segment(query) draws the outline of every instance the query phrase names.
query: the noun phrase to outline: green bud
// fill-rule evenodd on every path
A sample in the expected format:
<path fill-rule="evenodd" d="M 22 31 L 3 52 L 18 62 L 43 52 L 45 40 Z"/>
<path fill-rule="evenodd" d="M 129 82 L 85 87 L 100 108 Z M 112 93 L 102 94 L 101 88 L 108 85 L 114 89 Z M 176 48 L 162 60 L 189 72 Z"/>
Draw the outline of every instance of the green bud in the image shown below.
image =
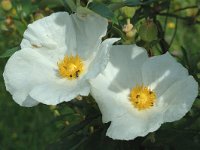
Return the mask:
<path fill-rule="evenodd" d="M 130 7 L 125 6 L 124 8 L 123 6 L 120 10 L 123 15 L 127 18 L 132 18 L 134 16 L 136 9 L 135 7 Z"/>
<path fill-rule="evenodd" d="M 12 4 L 10 0 L 2 0 L 1 3 L 1 7 L 4 9 L 2 10 L 8 11 L 12 9 Z"/>
<path fill-rule="evenodd" d="M 35 20 L 38 20 L 45 17 L 44 16 L 43 14 L 38 12 L 38 13 L 35 14 L 34 17 Z"/>
<path fill-rule="evenodd" d="M 151 20 L 148 20 L 146 21 L 140 26 L 139 31 L 139 35 L 142 40 L 147 42 L 151 42 L 155 40 L 157 40 L 157 36 L 158 32 L 156 24 Z"/>

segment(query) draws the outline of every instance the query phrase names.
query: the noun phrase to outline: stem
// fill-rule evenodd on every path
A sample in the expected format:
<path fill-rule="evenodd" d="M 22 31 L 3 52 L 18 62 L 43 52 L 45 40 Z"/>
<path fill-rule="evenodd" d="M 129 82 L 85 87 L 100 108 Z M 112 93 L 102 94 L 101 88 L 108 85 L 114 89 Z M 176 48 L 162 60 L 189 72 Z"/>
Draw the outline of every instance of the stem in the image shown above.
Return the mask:
<path fill-rule="evenodd" d="M 167 21 L 168 21 L 168 16 L 166 16 L 166 18 L 165 18 L 165 23 L 164 23 L 164 35 L 166 31 L 166 28 L 167 28 Z M 167 9 L 167 15 L 169 13 L 169 10 L 170 10 L 170 4 L 171 4 L 171 1 L 170 1 Z M 164 36 L 165 36 L 165 35 Z"/>
<path fill-rule="evenodd" d="M 170 42 L 169 47 L 170 48 L 175 38 L 175 37 L 177 30 L 178 23 L 178 19 L 176 17 L 175 28 L 172 38 Z"/>
<path fill-rule="evenodd" d="M 189 6 L 181 8 L 174 10 L 174 12 L 182 11 L 188 9 L 197 8 L 199 7 L 195 5 L 193 6 Z"/>
<path fill-rule="evenodd" d="M 160 39 L 159 44 L 162 50 L 162 52 L 163 54 L 167 52 L 169 48 L 169 45 L 164 38 L 164 32 L 161 25 L 159 21 L 156 21 L 156 23 L 158 31 L 158 35 L 159 39 Z"/>

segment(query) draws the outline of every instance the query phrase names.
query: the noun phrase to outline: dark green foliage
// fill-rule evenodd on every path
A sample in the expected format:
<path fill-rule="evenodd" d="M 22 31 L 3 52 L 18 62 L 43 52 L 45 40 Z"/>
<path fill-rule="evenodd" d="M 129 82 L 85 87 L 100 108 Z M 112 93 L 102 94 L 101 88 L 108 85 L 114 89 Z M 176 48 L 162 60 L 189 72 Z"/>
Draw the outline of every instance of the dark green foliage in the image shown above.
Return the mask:
<path fill-rule="evenodd" d="M 113 12 L 111 12 L 113 11 L 109 9 L 106 5 L 101 3 L 97 3 L 93 2 L 94 3 L 90 3 L 88 7 L 88 8 L 104 17 L 108 19 L 113 21 L 115 24 L 117 22 L 116 18 Z"/>

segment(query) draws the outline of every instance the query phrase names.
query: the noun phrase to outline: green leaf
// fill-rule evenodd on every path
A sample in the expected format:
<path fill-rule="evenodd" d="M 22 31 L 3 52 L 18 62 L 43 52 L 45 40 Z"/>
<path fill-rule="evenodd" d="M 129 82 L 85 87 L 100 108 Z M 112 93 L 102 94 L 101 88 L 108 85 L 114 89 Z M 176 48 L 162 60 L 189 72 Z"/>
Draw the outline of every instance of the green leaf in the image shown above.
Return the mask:
<path fill-rule="evenodd" d="M 71 12 L 76 12 L 76 6 L 73 0 L 63 0 L 63 1 L 66 7 L 66 5 L 73 11 Z"/>
<path fill-rule="evenodd" d="M 62 7 L 64 6 L 63 2 L 60 0 L 61 1 L 49 0 L 43 0 L 39 2 L 39 6 L 43 8 L 48 7 L 49 8 Z"/>
<path fill-rule="evenodd" d="M 145 5 L 150 4 L 159 0 L 148 0 L 144 1 L 138 0 L 127 0 L 123 3 L 125 3 L 125 5 L 130 6 L 134 6 Z"/>
<path fill-rule="evenodd" d="M 113 21 L 111 22 L 117 23 L 117 20 L 114 14 L 106 5 L 102 3 L 92 2 L 91 4 L 90 2 L 88 8 L 93 11 L 97 13 L 103 17 L 104 17 L 108 19 Z"/>
<path fill-rule="evenodd" d="M 21 48 L 18 46 L 16 47 L 15 47 L 5 51 L 4 53 L 0 55 L 0 58 L 5 58 L 9 57 L 13 54 L 18 50 Z"/>
<path fill-rule="evenodd" d="M 31 1 L 24 0 L 20 0 L 20 2 L 18 2 L 14 3 L 15 8 L 16 7 L 20 7 L 17 5 L 21 5 L 22 8 L 17 11 L 20 11 L 20 16 L 22 17 L 26 17 L 33 13 L 38 9 L 38 5 L 36 5 L 36 4 L 31 2 Z"/>
<path fill-rule="evenodd" d="M 142 4 L 143 3 L 139 0 L 126 0 L 125 3 L 126 5 L 135 6 Z"/>

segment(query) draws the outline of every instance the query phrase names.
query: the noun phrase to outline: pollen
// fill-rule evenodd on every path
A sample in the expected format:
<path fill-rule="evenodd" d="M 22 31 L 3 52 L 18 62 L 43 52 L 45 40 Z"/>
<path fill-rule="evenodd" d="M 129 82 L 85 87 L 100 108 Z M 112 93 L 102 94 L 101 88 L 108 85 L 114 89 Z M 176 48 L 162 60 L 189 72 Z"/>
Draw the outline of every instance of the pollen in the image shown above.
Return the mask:
<path fill-rule="evenodd" d="M 80 77 L 79 76 L 83 73 L 84 69 L 84 64 L 80 57 L 78 55 L 74 56 L 71 55 L 71 56 L 66 55 L 62 61 L 58 62 L 58 67 L 59 73 L 61 77 L 66 78 L 70 80 L 76 79 Z"/>
<path fill-rule="evenodd" d="M 148 109 L 154 106 L 156 100 L 156 96 L 155 92 L 151 91 L 148 87 L 142 86 L 135 86 L 135 87 L 131 89 L 129 97 L 129 99 L 133 106 L 139 110 L 143 110 Z"/>

